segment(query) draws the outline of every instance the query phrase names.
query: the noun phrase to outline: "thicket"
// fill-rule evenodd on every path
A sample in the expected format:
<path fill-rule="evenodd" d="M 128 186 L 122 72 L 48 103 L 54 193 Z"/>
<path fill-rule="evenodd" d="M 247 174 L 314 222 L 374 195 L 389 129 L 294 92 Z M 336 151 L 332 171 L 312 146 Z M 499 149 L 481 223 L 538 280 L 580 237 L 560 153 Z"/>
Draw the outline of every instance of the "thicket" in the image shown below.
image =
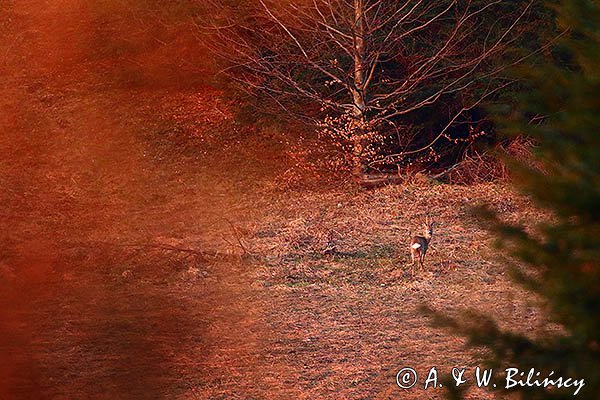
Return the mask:
<path fill-rule="evenodd" d="M 300 123 L 304 131 L 314 132 L 320 147 L 331 146 L 339 163 L 331 168 L 345 168 L 357 178 L 372 170 L 389 171 L 424 169 L 441 171 L 454 165 L 467 155 L 481 153 L 484 144 L 497 143 L 496 129 L 484 105 L 497 100 L 499 96 L 520 90 L 519 83 L 505 72 L 508 68 L 526 60 L 544 57 L 544 47 L 553 34 L 549 14 L 535 2 L 515 0 L 498 2 L 478 1 L 453 1 L 427 2 L 419 0 L 392 1 L 388 0 L 326 0 L 304 2 L 212 0 L 205 5 L 204 13 L 197 21 L 202 40 L 214 52 L 222 77 L 234 91 L 246 122 L 265 124 L 271 121 Z"/>

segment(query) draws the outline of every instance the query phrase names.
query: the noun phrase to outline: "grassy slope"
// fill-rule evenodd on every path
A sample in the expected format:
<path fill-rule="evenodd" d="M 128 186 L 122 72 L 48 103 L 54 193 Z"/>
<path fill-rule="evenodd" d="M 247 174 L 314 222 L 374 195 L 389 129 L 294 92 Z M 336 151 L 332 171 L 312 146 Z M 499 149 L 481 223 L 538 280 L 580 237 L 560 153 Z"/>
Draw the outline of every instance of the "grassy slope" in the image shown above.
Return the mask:
<path fill-rule="evenodd" d="M 265 218 L 257 222 L 251 242 L 263 259 L 255 273 L 256 285 L 265 295 L 266 320 L 273 331 L 274 338 L 267 351 L 276 359 L 281 358 L 299 374 L 297 382 L 307 398 L 425 398 L 439 398 L 433 392 L 426 394 L 418 390 L 402 394 L 394 385 L 394 375 L 402 366 L 437 367 L 474 366 L 473 356 L 464 350 L 462 340 L 444 331 L 434 329 L 418 310 L 423 303 L 452 314 L 460 309 L 474 307 L 499 320 L 504 326 L 531 331 L 536 327 L 537 311 L 527 304 L 524 294 L 513 288 L 504 274 L 504 268 L 493 260 L 489 236 L 468 217 L 469 206 L 481 202 L 491 202 L 508 219 L 534 217 L 527 200 L 511 194 L 503 185 L 487 184 L 472 187 L 445 185 L 389 187 L 370 192 L 287 193 L 269 202 Z M 426 214 L 435 218 L 438 225 L 427 260 L 426 271 L 411 273 L 407 240 L 416 231 Z M 326 256 L 321 252 L 332 239 L 339 254 Z"/>

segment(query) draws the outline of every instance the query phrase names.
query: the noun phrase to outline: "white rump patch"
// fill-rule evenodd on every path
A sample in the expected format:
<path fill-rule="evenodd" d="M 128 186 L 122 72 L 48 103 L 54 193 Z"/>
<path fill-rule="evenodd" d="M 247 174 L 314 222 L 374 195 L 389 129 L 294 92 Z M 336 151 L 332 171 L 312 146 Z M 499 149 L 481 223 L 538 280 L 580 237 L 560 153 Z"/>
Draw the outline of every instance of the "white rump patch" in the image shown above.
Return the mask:
<path fill-rule="evenodd" d="M 417 249 L 421 247 L 421 245 L 417 243 L 413 243 L 411 247 L 414 249 Z"/>

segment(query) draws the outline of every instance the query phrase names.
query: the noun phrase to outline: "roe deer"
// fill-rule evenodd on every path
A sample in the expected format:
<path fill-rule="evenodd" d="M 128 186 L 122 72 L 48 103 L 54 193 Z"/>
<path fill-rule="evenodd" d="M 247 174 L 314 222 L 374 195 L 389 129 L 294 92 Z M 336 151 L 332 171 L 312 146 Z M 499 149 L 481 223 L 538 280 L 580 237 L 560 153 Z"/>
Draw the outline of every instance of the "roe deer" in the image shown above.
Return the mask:
<path fill-rule="evenodd" d="M 413 237 L 410 244 L 410 248 L 412 264 L 414 266 L 416 260 L 418 260 L 421 268 L 423 267 L 424 263 L 424 259 L 430 243 L 433 234 L 433 230 L 434 222 L 429 223 L 428 218 L 423 225 L 424 230 L 422 236 L 417 235 Z"/>

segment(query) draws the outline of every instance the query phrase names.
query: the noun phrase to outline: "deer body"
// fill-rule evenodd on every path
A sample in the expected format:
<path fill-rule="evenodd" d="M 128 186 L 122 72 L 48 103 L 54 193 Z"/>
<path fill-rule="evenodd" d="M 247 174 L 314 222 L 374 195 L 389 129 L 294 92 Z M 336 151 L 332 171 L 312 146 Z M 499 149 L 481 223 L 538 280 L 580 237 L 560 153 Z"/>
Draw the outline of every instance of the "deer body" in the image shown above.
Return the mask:
<path fill-rule="evenodd" d="M 424 264 L 424 259 L 428 249 L 433 233 L 433 227 L 434 223 L 429 223 L 427 222 L 423 224 L 424 231 L 422 236 L 418 235 L 413 237 L 410 244 L 410 248 L 412 264 L 414 265 L 417 259 L 421 268 Z"/>

